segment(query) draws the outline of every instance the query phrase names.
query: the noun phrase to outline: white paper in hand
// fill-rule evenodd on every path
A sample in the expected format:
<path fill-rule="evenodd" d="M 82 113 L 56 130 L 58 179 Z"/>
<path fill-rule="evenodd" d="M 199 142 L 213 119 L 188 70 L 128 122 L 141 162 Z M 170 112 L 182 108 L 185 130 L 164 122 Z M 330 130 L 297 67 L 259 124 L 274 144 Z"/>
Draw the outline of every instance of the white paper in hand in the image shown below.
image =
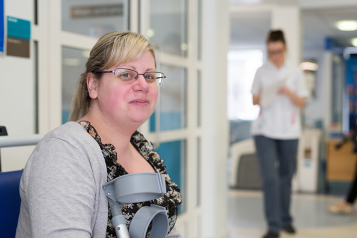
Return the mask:
<path fill-rule="evenodd" d="M 282 78 L 284 79 L 277 80 L 268 84 L 263 87 L 260 102 L 260 106 L 263 108 L 265 108 L 273 104 L 279 97 L 278 91 L 283 87 L 284 87 L 287 80 L 287 78 Z"/>

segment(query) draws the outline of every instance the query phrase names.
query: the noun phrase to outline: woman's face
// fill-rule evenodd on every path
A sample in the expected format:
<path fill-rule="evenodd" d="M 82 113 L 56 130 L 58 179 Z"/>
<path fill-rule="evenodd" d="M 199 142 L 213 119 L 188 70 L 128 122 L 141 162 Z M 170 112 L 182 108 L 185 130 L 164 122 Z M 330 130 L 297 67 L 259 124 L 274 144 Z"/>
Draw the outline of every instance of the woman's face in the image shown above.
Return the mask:
<path fill-rule="evenodd" d="M 282 66 L 284 64 L 285 58 L 286 48 L 283 42 L 279 41 L 277 42 L 269 42 L 267 46 L 268 48 L 268 55 L 270 60 L 278 67 Z"/>
<path fill-rule="evenodd" d="M 156 104 L 158 93 L 158 87 L 155 82 L 153 83 L 149 83 L 144 79 L 143 75 L 139 75 L 136 81 L 130 83 L 121 81 L 111 73 L 104 73 L 101 79 L 98 83 L 97 92 L 97 98 L 99 107 L 104 117 L 115 123 L 119 123 L 124 126 L 128 126 L 132 124 L 140 126 L 143 123 L 150 117 L 154 110 Z M 116 68 L 123 68 L 135 70 L 140 74 L 151 71 L 151 72 L 155 71 L 155 62 L 151 53 L 147 51 L 137 60 L 104 70 L 107 71 L 113 70 Z"/>

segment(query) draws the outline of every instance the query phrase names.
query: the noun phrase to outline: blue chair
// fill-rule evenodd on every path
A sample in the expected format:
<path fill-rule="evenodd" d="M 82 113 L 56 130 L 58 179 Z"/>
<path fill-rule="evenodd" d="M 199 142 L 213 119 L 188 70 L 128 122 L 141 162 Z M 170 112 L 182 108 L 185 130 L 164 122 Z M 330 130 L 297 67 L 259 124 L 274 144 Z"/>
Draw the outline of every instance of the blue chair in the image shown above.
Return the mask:
<path fill-rule="evenodd" d="M 4 172 L 0 172 L 0 238 L 13 238 L 15 237 L 18 220 L 19 217 L 21 200 L 19 192 L 19 187 L 21 176 L 23 171 L 21 169 L 20 171 Z"/>

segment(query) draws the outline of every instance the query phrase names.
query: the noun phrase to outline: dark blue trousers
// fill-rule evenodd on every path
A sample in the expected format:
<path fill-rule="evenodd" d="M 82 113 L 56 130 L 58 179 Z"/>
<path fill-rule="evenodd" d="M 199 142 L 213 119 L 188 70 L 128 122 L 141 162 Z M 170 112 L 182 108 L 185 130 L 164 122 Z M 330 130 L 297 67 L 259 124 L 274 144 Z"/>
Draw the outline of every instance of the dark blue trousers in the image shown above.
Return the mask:
<path fill-rule="evenodd" d="M 291 192 L 291 183 L 296 167 L 296 159 L 297 155 L 298 139 L 286 140 L 282 140 L 274 139 L 258 135 L 260 136 L 254 136 L 255 145 L 260 166 L 260 172 L 262 180 L 264 197 L 265 214 L 268 224 L 268 229 L 273 232 L 278 233 L 280 232 L 281 227 L 292 224 L 292 218 L 290 214 Z"/>

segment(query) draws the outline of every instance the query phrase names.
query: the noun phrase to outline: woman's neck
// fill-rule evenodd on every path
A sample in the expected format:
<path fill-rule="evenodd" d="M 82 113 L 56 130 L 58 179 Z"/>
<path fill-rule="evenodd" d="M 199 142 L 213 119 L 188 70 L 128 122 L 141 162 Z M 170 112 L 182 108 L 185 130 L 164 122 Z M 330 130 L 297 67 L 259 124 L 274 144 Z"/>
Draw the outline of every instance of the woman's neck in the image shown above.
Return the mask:
<path fill-rule="evenodd" d="M 89 121 L 96 130 L 101 138 L 101 142 L 104 144 L 111 144 L 115 146 L 115 151 L 119 154 L 125 155 L 125 154 L 129 153 L 130 141 L 132 134 L 135 132 L 136 128 L 132 128 L 125 125 L 118 125 L 118 123 L 113 123 L 105 118 L 99 113 L 96 113 L 90 111 L 78 121 Z"/>
<path fill-rule="evenodd" d="M 284 65 L 284 61 L 282 62 L 275 62 L 273 63 L 277 69 L 279 69 Z"/>

